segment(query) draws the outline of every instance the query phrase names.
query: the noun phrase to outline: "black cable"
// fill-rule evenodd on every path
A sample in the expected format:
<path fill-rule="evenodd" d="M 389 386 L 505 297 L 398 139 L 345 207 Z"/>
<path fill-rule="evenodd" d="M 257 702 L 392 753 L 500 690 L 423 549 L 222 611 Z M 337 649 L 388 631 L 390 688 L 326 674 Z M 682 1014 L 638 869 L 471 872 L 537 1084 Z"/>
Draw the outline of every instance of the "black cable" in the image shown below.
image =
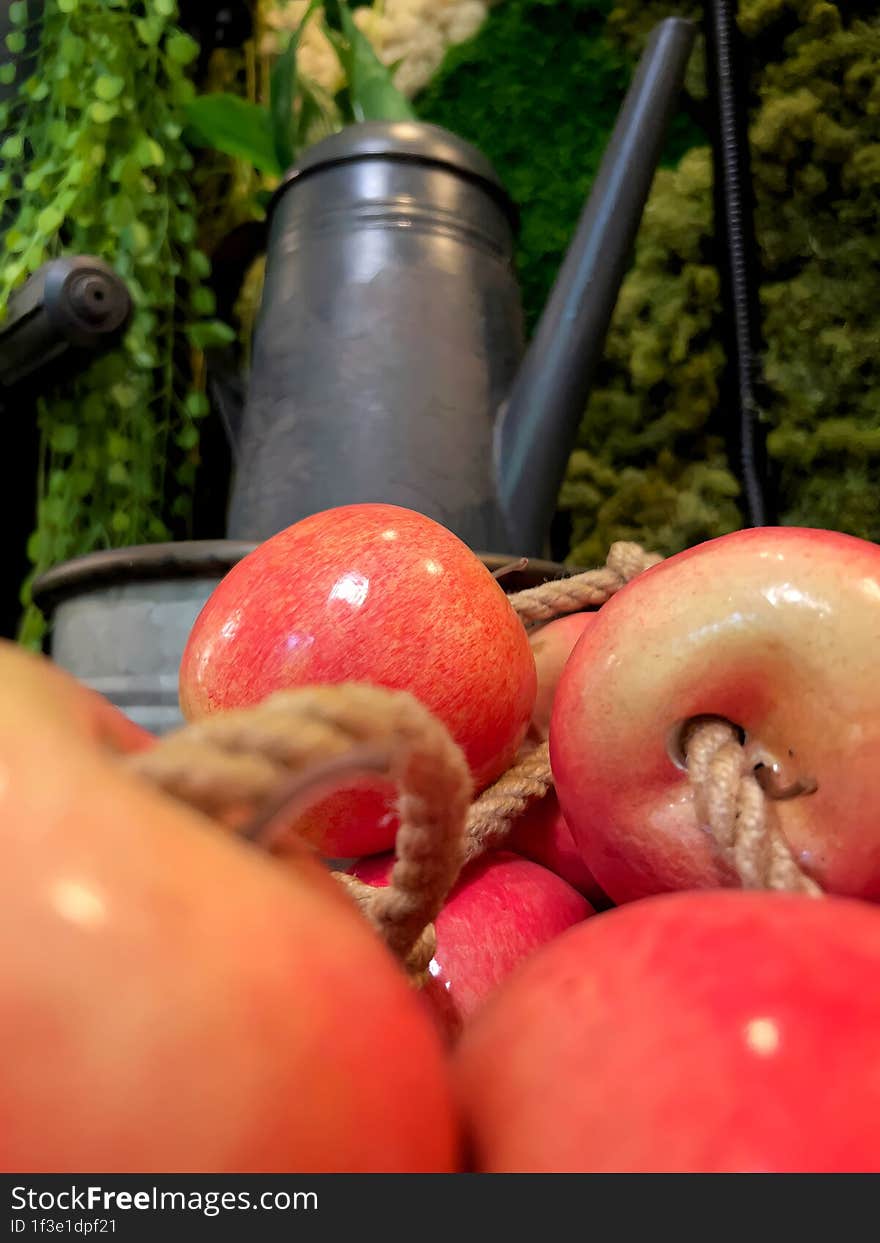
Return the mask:
<path fill-rule="evenodd" d="M 758 395 L 761 349 L 758 253 L 754 235 L 754 212 L 748 136 L 748 106 L 749 74 L 745 45 L 736 23 L 736 0 L 707 0 L 705 15 L 708 81 L 714 118 L 715 231 L 719 252 L 724 310 L 724 331 L 729 383 L 722 388 L 735 394 L 736 411 L 727 411 L 729 447 L 743 491 L 746 525 L 755 527 L 772 523 L 772 495 Z"/>

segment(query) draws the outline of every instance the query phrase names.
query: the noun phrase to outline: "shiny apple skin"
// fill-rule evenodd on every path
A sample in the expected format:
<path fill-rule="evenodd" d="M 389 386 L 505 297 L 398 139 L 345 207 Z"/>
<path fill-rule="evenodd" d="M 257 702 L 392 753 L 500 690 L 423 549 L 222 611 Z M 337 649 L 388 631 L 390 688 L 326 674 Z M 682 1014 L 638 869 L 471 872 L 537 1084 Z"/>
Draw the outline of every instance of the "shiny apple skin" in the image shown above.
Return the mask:
<path fill-rule="evenodd" d="M 556 794 L 551 790 L 543 799 L 534 801 L 514 823 L 504 843 L 510 850 L 540 865 L 560 877 L 585 897 L 594 906 L 603 907 L 608 905 L 608 901 L 586 864 L 561 811 Z"/>
<path fill-rule="evenodd" d="M 839 533 L 795 528 L 758 528 L 723 537 L 672 558 L 639 576 L 604 606 L 568 662 L 559 685 L 551 725 L 551 762 L 561 807 L 586 862 L 604 891 L 617 903 L 659 892 L 739 883 L 722 867 L 697 819 L 686 774 L 670 757 L 670 741 L 681 722 L 704 713 L 724 717 L 744 728 L 754 758 L 779 764 L 781 784 L 805 775 L 818 781 L 818 793 L 773 804 L 773 812 L 800 865 L 829 892 L 872 899 L 880 897 L 880 630 L 880 547 Z"/>
<path fill-rule="evenodd" d="M 880 1172 L 880 994 L 874 985 L 880 970 L 880 913 L 874 906 L 849 899 L 813 899 L 765 893 L 717 891 L 666 895 L 601 914 L 537 952 L 483 1009 L 463 1036 L 455 1058 L 458 1092 L 478 1170 L 495 1172 Z"/>
<path fill-rule="evenodd" d="M 435 922 L 436 952 L 429 969 L 430 978 L 423 992 L 448 1038 L 454 1038 L 494 991 L 526 957 L 570 927 L 594 913 L 590 904 L 558 876 L 530 861 L 506 851 L 488 855 L 467 865 Z M 385 855 L 362 860 L 351 870 L 368 884 L 386 885 L 393 863 L 393 856 Z"/>
<path fill-rule="evenodd" d="M 402 974 L 334 881 L 310 858 L 288 859 L 283 868 L 124 772 L 112 752 L 129 748 L 113 730 L 134 739 L 111 708 L 44 661 L 0 643 L 0 910 L 0 1169 L 5 1172 L 230 1172 L 454 1170 L 455 1124 L 441 1041 Z"/>
<path fill-rule="evenodd" d="M 525 734 L 536 695 L 536 672 L 526 633 L 500 586 L 467 545 L 434 521 L 404 508 L 378 504 L 346 506 L 312 516 L 271 538 L 230 571 L 211 596 L 195 624 L 183 657 L 180 675 L 181 706 L 187 718 L 197 719 L 222 709 L 254 704 L 276 690 L 308 684 L 360 681 L 411 692 L 444 722 L 467 756 L 477 790 L 485 787 L 509 767 Z M 330 796 L 308 817 L 307 834 L 326 855 L 349 858 L 391 848 L 397 824 L 391 787 L 373 780 L 359 783 L 357 799 L 347 793 Z"/>
<path fill-rule="evenodd" d="M 596 616 L 595 612 L 581 612 L 559 618 L 542 627 L 529 638 L 535 660 L 537 675 L 537 693 L 530 724 L 530 734 L 537 739 L 544 740 L 548 737 L 554 697 L 563 669 L 579 639 Z"/>

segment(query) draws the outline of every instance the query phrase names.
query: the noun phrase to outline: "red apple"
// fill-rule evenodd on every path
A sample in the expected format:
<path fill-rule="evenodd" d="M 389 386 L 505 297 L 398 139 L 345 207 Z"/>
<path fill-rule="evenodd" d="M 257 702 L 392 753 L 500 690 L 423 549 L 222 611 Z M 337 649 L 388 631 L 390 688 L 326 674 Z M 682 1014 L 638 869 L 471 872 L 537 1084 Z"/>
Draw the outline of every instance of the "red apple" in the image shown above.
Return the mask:
<path fill-rule="evenodd" d="M 115 711 L 43 661 L 0 644 L 0 837 L 3 861 L 0 891 L 0 1169 L 6 1172 L 130 1172 L 449 1171 L 455 1165 L 454 1117 L 440 1040 L 404 976 L 337 884 L 310 858 L 288 859 L 284 867 L 124 772 L 114 751 L 130 731 Z"/>
<path fill-rule="evenodd" d="M 252 705 L 276 690 L 308 684 L 360 681 L 411 692 L 445 724 L 467 757 L 477 790 L 487 786 L 509 767 L 525 734 L 535 698 L 536 672 L 526 632 L 493 576 L 459 539 L 431 519 L 396 506 L 363 504 L 338 508 L 307 518 L 268 540 L 236 566 L 218 586 L 197 620 L 184 653 L 180 674 L 181 704 L 187 718 L 197 719 L 220 709 Z M 328 857 L 355 857 L 391 848 L 397 826 L 393 789 L 377 779 L 365 779 L 316 805 L 299 827 Z"/>
<path fill-rule="evenodd" d="M 435 922 L 436 953 L 429 967 L 430 977 L 423 992 L 448 1035 L 455 1036 L 486 999 L 520 962 L 542 945 L 593 913 L 590 905 L 564 881 L 546 869 L 508 852 L 496 852 L 475 860 L 464 869 Z M 360 861 L 352 872 L 371 885 L 387 885 L 394 857 L 386 855 Z"/>
<path fill-rule="evenodd" d="M 561 675 L 570 655 L 584 631 L 596 616 L 595 612 L 581 612 L 558 618 L 542 627 L 531 635 L 529 640 L 535 660 L 537 675 L 537 693 L 529 730 L 535 737 L 543 740 L 548 737 L 553 701 Z"/>
<path fill-rule="evenodd" d="M 880 914 L 873 906 L 848 899 L 814 899 L 766 893 L 719 891 L 662 896 L 599 915 L 537 952 L 482 1010 L 464 1034 L 456 1056 L 459 1096 L 478 1170 L 495 1172 L 880 1172 L 880 1076 L 878 1072 Z"/>
<path fill-rule="evenodd" d="M 583 857 L 603 889 L 616 903 L 666 890 L 735 884 L 696 815 L 688 777 L 675 753 L 683 723 L 702 714 L 725 718 L 744 730 L 751 759 L 777 768 L 781 786 L 806 776 L 818 782 L 817 793 L 772 804 L 774 816 L 802 868 L 829 892 L 880 899 L 880 682 L 875 668 L 880 647 L 880 546 L 837 533 L 791 528 L 744 530 L 699 546 L 646 571 L 605 604 L 571 656 L 560 681 L 551 722 L 551 761 L 560 804 Z"/>
<path fill-rule="evenodd" d="M 607 906 L 607 899 L 587 866 L 563 816 L 555 793 L 551 790 L 543 799 L 535 800 L 514 823 L 505 843 L 510 850 L 550 870 L 582 894 L 595 906 Z"/>

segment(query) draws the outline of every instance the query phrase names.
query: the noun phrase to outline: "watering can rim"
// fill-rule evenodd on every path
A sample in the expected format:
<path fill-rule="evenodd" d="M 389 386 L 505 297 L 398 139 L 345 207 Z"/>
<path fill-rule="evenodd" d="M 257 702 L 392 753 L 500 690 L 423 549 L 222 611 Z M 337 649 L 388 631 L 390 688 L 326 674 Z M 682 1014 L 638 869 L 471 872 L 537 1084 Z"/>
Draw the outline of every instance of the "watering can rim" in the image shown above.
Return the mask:
<path fill-rule="evenodd" d="M 479 185 L 501 206 L 514 232 L 519 228 L 520 212 L 491 162 L 477 147 L 444 128 L 427 121 L 386 121 L 354 122 L 310 147 L 284 175 L 268 205 L 267 216 L 270 220 L 280 200 L 292 185 L 322 169 L 367 160 L 392 160 L 448 169 L 464 179 Z"/>
<path fill-rule="evenodd" d="M 186 579 L 217 576 L 230 570 L 260 545 L 261 541 L 215 539 L 157 543 L 91 552 L 53 566 L 35 579 L 32 588 L 33 601 L 45 612 L 50 612 L 70 597 L 89 591 L 157 579 Z M 528 565 L 518 572 L 527 586 L 579 572 L 560 563 L 539 558 L 528 558 Z M 478 552 L 474 553 L 493 574 L 515 560 L 509 554 Z"/>
<path fill-rule="evenodd" d="M 136 582 L 148 581 L 158 577 L 179 579 L 215 576 L 218 571 L 227 572 L 259 545 L 257 541 L 216 539 L 210 540 L 171 541 L 90 552 L 55 565 L 35 578 L 32 587 L 32 599 L 43 611 L 51 610 L 66 598 L 80 592 Z"/>

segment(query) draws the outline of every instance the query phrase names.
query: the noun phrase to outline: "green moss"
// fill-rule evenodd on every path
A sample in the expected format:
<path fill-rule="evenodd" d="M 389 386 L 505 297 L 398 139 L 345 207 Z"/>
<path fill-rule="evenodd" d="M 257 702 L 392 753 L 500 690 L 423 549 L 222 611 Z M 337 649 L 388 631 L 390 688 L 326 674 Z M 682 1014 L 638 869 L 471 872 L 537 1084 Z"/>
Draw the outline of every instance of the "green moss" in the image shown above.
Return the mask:
<path fill-rule="evenodd" d="M 604 30 L 610 0 L 502 0 L 473 40 L 450 51 L 438 76 L 417 103 L 420 114 L 474 142 L 490 158 L 523 212 L 518 265 L 528 323 L 535 324 L 590 188 L 633 70 L 631 57 L 608 40 Z M 694 126 L 683 116 L 676 121 L 666 157 L 673 161 L 695 140 Z"/>

